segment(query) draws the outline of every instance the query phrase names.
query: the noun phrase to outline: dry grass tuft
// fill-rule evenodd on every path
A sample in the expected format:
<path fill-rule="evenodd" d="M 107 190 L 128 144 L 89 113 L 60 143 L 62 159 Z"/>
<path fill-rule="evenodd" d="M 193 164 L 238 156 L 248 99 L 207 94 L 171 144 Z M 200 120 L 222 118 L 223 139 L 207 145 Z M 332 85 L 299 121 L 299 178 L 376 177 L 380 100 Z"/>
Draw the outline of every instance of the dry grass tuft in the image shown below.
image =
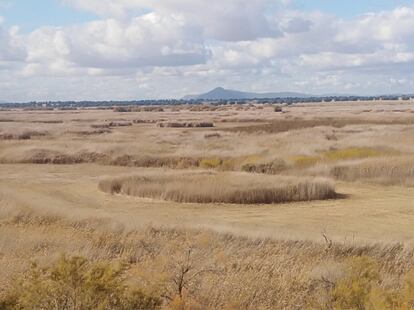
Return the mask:
<path fill-rule="evenodd" d="M 194 157 L 168 157 L 146 156 L 123 155 L 112 159 L 107 160 L 102 163 L 106 164 L 118 166 L 135 167 L 143 167 L 147 168 L 151 167 L 158 168 L 166 168 L 181 169 L 194 167 L 198 167 L 200 163 L 201 159 Z"/>
<path fill-rule="evenodd" d="M 58 151 L 49 150 L 45 149 L 34 149 L 27 152 L 22 159 L 16 161 L 22 163 L 47 164 L 51 164 L 66 165 L 70 164 L 91 163 L 97 162 L 103 160 L 105 157 L 105 155 L 99 153 L 89 152 L 79 152 L 74 154 L 70 154 L 62 153 Z"/>
<path fill-rule="evenodd" d="M 109 127 L 125 127 L 132 126 L 133 124 L 132 122 L 126 121 L 113 121 L 109 123 L 108 122 Z"/>
<path fill-rule="evenodd" d="M 271 162 L 267 163 L 260 163 L 254 164 L 250 163 L 244 164 L 241 168 L 242 171 L 247 172 L 253 173 L 272 174 L 278 174 L 288 169 L 289 167 L 287 163 L 282 159 L 276 159 Z"/>
<path fill-rule="evenodd" d="M 305 179 L 285 177 L 258 176 L 242 173 L 220 173 L 218 174 L 189 174 L 170 176 L 139 176 L 103 181 L 98 185 L 101 190 L 112 194 L 116 193 L 147 198 L 159 199 L 178 202 L 199 203 L 265 204 L 330 199 L 337 198 L 333 185 L 329 181 L 318 179 Z"/>
<path fill-rule="evenodd" d="M 111 133 L 112 131 L 108 129 L 97 129 L 95 130 L 88 130 L 74 131 L 70 131 L 67 133 L 81 136 L 91 136 L 107 134 Z"/>
<path fill-rule="evenodd" d="M 17 121 L 14 119 L 4 118 L 0 118 L 0 123 L 15 122 Z M 0 111 L 4 111 L 5 110 L 0 110 Z"/>
<path fill-rule="evenodd" d="M 35 121 L 31 121 L 31 123 L 44 124 L 62 124 L 65 122 L 62 120 L 33 120 Z"/>
<path fill-rule="evenodd" d="M 206 104 L 202 104 L 200 105 L 194 105 L 189 108 L 189 111 L 194 112 L 211 112 L 216 111 L 220 108 L 217 106 L 215 106 Z"/>
<path fill-rule="evenodd" d="M 221 138 L 221 135 L 218 133 L 208 133 L 210 134 L 205 134 L 204 137 L 206 139 Z"/>
<path fill-rule="evenodd" d="M 185 122 L 181 123 L 177 122 L 167 122 L 165 123 L 157 123 L 158 127 L 163 128 L 210 128 L 214 127 L 214 124 L 210 122 Z"/>
<path fill-rule="evenodd" d="M 44 137 L 49 135 L 49 133 L 45 131 L 26 130 L 26 131 L 14 133 L 8 133 L 6 132 L 0 133 L 0 140 L 29 140 L 35 137 Z"/>

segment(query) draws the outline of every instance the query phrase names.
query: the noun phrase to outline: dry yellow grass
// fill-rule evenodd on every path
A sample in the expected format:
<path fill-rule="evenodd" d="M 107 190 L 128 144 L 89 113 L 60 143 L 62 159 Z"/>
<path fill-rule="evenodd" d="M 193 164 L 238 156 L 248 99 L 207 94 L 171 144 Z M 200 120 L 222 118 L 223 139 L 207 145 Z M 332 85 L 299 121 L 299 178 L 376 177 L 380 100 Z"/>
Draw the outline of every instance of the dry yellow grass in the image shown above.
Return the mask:
<path fill-rule="evenodd" d="M 125 274 L 128 285 L 161 299 L 163 307 L 175 309 L 312 309 L 391 308 L 390 299 L 401 309 L 408 309 L 413 301 L 411 295 L 414 235 L 412 202 L 414 198 L 412 175 L 412 155 L 414 151 L 414 127 L 410 103 L 360 103 L 308 104 L 283 107 L 283 113 L 274 113 L 273 106 L 196 106 L 165 107 L 161 110 L 147 108 L 120 113 L 109 110 L 36 111 L 2 110 L 0 133 L 21 133 L 25 127 L 34 132 L 48 132 L 47 136 L 24 140 L 0 140 L 0 305 L 14 276 L 27 269 L 32 259 L 44 267 L 54 267 L 62 253 L 84 257 L 92 266 L 97 262 L 114 266 L 120 263 L 128 267 Z M 157 128 L 158 122 L 173 123 L 213 122 L 216 128 Z M 340 181 L 334 186 L 344 199 L 308 201 L 333 194 L 332 187 L 318 178 L 331 173 Z M 112 180 L 120 180 L 120 192 L 139 196 L 109 195 L 98 190 L 99 182 L 111 192 Z M 291 165 L 291 159 L 300 157 L 313 160 L 313 164 Z M 288 204 L 260 205 L 255 202 L 279 201 L 305 200 Z M 242 170 L 250 173 L 224 173 L 211 170 Z M 273 177 L 259 173 L 280 174 Z M 246 206 L 231 202 L 252 203 Z M 180 201 L 204 202 L 184 204 Z"/>
<path fill-rule="evenodd" d="M 139 176 L 103 181 L 99 184 L 99 188 L 104 191 L 113 194 L 117 193 L 134 196 L 179 202 L 196 203 L 223 203 L 246 204 L 264 204 L 331 199 L 338 197 L 333 186 L 328 180 L 308 179 L 303 179 L 295 177 L 279 177 L 252 175 L 244 173 L 224 173 L 212 174 L 190 174 L 167 176 L 162 175 L 156 176 Z"/>
<path fill-rule="evenodd" d="M 304 168 L 318 164 L 318 163 L 347 161 L 367 158 L 382 157 L 397 153 L 399 153 L 393 150 L 375 148 L 359 147 L 350 147 L 352 148 L 339 149 L 335 149 L 322 152 L 320 154 L 311 156 L 297 156 L 292 158 L 293 163 L 300 168 Z"/>
<path fill-rule="evenodd" d="M 363 246 L 331 243 L 329 239 L 322 244 L 305 241 L 295 241 L 245 238 L 203 230 L 161 229 L 148 227 L 142 230 L 126 230 L 122 227 L 113 228 L 108 221 L 91 218 L 86 221 L 76 221 L 58 217 L 51 217 L 22 212 L 18 216 L 11 214 L 1 214 L 0 245 L 2 253 L 2 262 L 10 267 L 3 272 L 26 270 L 29 260 L 35 260 L 42 267 L 48 267 L 58 260 L 56 276 L 71 277 L 62 271 L 75 269 L 59 261 L 62 251 L 75 255 L 80 255 L 92 262 L 111 262 L 124 265 L 129 286 L 161 299 L 165 306 L 173 306 L 178 300 L 188 306 L 184 309 L 203 308 L 213 309 L 231 307 L 241 309 L 264 309 L 303 308 L 317 303 L 321 308 L 334 305 L 336 301 L 330 298 L 346 296 L 349 291 L 344 287 L 353 273 L 347 271 L 349 263 L 360 257 L 367 257 L 378 266 L 381 282 L 372 281 L 372 285 L 380 284 L 378 288 L 399 291 L 414 263 L 414 251 L 399 244 L 387 245 L 376 244 Z M 14 280 L 7 276 L 0 284 L 0 289 L 5 288 L 0 298 L 7 292 L 7 287 Z M 107 283 L 101 288 L 110 288 L 111 273 L 106 275 Z M 61 292 L 60 298 L 71 295 L 71 290 Z M 71 284 L 62 279 L 58 289 Z M 21 298 L 29 298 L 23 286 L 18 293 L 25 294 Z M 84 263 L 76 272 L 89 271 Z M 51 289 L 43 302 L 55 295 Z M 359 266 L 363 271 L 371 266 L 367 263 Z M 40 284 L 49 282 L 37 282 L 38 293 L 42 293 Z M 86 286 L 83 293 L 87 294 L 91 287 Z M 26 287 L 33 285 L 27 277 Z M 31 300 L 22 299 L 29 307 Z M 78 278 L 79 286 L 83 285 L 83 280 Z M 99 272 L 94 279 L 99 282 Z M 13 243 L 9 241 L 13 234 Z"/>

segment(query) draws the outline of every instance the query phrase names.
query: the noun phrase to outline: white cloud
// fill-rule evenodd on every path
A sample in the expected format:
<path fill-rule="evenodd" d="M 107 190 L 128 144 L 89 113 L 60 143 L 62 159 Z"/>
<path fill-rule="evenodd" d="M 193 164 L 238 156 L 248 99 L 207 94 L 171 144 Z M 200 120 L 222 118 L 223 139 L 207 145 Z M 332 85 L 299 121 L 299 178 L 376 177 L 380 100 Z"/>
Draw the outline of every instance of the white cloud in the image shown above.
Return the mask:
<path fill-rule="evenodd" d="M 132 14 L 141 14 L 147 11 L 154 11 L 166 15 L 177 15 L 181 16 L 195 25 L 199 25 L 203 30 L 205 36 L 211 39 L 228 41 L 249 40 L 261 37 L 276 36 L 280 35 L 279 29 L 275 28 L 272 24 L 267 15 L 267 8 L 275 6 L 275 3 L 283 3 L 282 1 L 260 0 L 251 1 L 241 0 L 212 0 L 208 1 L 202 0 L 98 0 L 64 0 L 64 2 L 79 8 L 93 12 L 101 16 L 124 19 L 128 18 Z"/>
<path fill-rule="evenodd" d="M 29 34 L 27 38 L 27 55 L 26 62 L 30 64 L 39 64 L 43 68 L 59 67 L 66 68 L 124 69 L 127 71 L 131 69 L 146 66 L 175 66 L 196 64 L 205 62 L 207 55 L 200 29 L 187 24 L 185 20 L 175 16 L 163 16 L 156 13 L 149 13 L 125 22 L 114 19 L 106 19 L 68 27 L 46 27 L 38 29 Z"/>
<path fill-rule="evenodd" d="M 199 0 L 63 0 L 74 6 L 94 12 L 100 17 L 95 21 L 61 27 L 41 27 L 27 34 L 21 34 L 17 27 L 7 27 L 0 21 L 0 93 L 22 100 L 82 98 L 121 99 L 160 97 L 178 97 L 188 92 L 202 91 L 218 85 L 249 90 L 263 91 L 294 90 L 319 93 L 345 92 L 368 93 L 410 91 L 414 73 L 414 7 L 402 7 L 394 10 L 368 14 L 347 20 L 321 12 L 302 12 L 289 9 L 288 4 L 271 5 L 274 1 L 267 0 L 249 1 L 243 0 L 211 1 Z M 54 81 L 58 76 L 66 87 Z M 16 93 L 24 86 L 28 87 L 26 92 Z"/>
<path fill-rule="evenodd" d="M 0 61 L 16 61 L 20 60 L 24 58 L 24 47 L 21 35 L 20 37 L 18 26 L 12 27 L 8 29 L 4 26 L 4 20 L 0 15 Z"/>

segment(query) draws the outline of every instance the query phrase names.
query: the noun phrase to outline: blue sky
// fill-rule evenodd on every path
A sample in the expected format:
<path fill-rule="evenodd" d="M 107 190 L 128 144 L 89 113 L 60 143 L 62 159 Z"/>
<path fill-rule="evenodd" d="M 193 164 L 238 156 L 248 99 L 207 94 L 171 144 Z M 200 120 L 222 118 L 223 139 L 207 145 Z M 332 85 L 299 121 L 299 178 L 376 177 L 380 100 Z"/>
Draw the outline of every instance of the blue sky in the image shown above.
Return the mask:
<path fill-rule="evenodd" d="M 179 98 L 187 94 L 204 92 L 218 86 L 227 88 L 258 92 L 296 91 L 314 94 L 345 93 L 365 95 L 391 93 L 414 93 L 414 0 L 340 0 L 77 0 L 0 0 L 0 100 L 19 101 L 44 100 L 122 100 L 160 98 Z"/>
<path fill-rule="evenodd" d="M 83 22 L 84 22 L 96 19 L 96 15 L 76 9 L 67 5 L 62 4 L 60 0 L 0 0 L 0 15 L 2 15 L 8 25 L 18 25 L 26 32 L 31 31 L 38 27 L 46 25 L 60 26 Z"/>
<path fill-rule="evenodd" d="M 331 13 L 344 18 L 350 18 L 370 12 L 375 12 L 392 9 L 398 6 L 410 5 L 414 5 L 414 0 L 353 0 L 296 0 L 294 6 L 299 9 L 318 10 Z"/>
<path fill-rule="evenodd" d="M 60 0 L 0 0 L 0 13 L 6 19 L 6 23 L 10 25 L 19 25 L 23 31 L 30 31 L 40 26 L 49 25 L 59 26 L 90 21 L 97 18 L 96 14 L 82 10 L 77 9 L 65 4 Z M 414 0 L 399 1 L 395 0 L 349 0 L 345 1 L 341 0 L 293 0 L 292 7 L 299 10 L 305 10 L 309 11 L 316 10 L 337 15 L 343 18 L 350 18 L 370 12 L 376 12 L 384 10 L 389 10 L 397 6 L 410 5 L 414 5 Z"/>

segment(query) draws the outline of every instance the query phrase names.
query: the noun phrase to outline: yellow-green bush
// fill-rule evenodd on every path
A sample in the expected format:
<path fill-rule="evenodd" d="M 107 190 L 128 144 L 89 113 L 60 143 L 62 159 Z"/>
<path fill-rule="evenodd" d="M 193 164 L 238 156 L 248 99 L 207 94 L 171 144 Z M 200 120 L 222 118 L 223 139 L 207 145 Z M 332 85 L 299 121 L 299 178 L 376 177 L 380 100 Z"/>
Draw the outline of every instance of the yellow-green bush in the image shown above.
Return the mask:
<path fill-rule="evenodd" d="M 295 166 L 302 168 L 304 168 L 312 166 L 318 163 L 322 159 L 318 156 L 297 156 L 293 158 L 292 159 L 292 160 Z"/>
<path fill-rule="evenodd" d="M 371 292 L 373 288 L 378 286 L 380 280 L 379 267 L 373 260 L 367 257 L 359 257 L 353 259 L 349 264 L 346 276 L 338 281 L 332 291 L 333 304 L 335 309 L 365 309 L 365 306 L 370 302 Z"/>
<path fill-rule="evenodd" d="M 405 310 L 414 309 L 414 270 L 408 273 L 402 286 L 401 289 L 397 289 L 391 290 L 384 287 L 383 280 L 384 275 L 380 271 L 379 264 L 370 257 L 363 256 L 350 259 L 347 264 L 345 274 L 335 282 L 330 282 L 328 286 L 329 288 L 328 297 L 324 304 L 311 304 L 312 308 L 345 309 L 366 310 L 364 309 L 381 310 L 392 309 Z"/>
<path fill-rule="evenodd" d="M 81 257 L 68 258 L 62 257 L 55 265 L 49 268 L 41 268 L 34 263 L 29 271 L 16 282 L 0 301 L 0 310 L 15 309 L 23 310 L 30 309 L 71 309 L 75 310 L 88 309 L 119 309 L 123 310 L 136 309 L 156 309 L 160 307 L 161 303 L 160 299 L 146 295 L 140 291 L 131 289 L 125 285 L 123 275 L 123 268 L 119 267 L 115 268 L 107 264 L 99 263 L 92 263 Z"/>
<path fill-rule="evenodd" d="M 200 167 L 206 169 L 215 169 L 221 166 L 222 162 L 222 160 L 218 158 L 205 158 L 200 161 Z"/>
<path fill-rule="evenodd" d="M 365 158 L 376 157 L 383 155 L 385 153 L 376 149 L 366 148 L 345 148 L 347 149 L 334 150 L 328 151 L 323 153 L 323 156 L 326 160 L 333 161 L 348 160 Z"/>
<path fill-rule="evenodd" d="M 297 156 L 292 158 L 294 165 L 300 168 L 304 168 L 313 166 L 321 162 L 334 162 L 346 160 L 362 159 L 367 158 L 379 157 L 388 154 L 393 154 L 393 152 L 389 152 L 381 151 L 377 149 L 369 148 L 345 148 L 347 149 L 331 150 L 319 153 L 319 155 L 301 156 Z"/>

